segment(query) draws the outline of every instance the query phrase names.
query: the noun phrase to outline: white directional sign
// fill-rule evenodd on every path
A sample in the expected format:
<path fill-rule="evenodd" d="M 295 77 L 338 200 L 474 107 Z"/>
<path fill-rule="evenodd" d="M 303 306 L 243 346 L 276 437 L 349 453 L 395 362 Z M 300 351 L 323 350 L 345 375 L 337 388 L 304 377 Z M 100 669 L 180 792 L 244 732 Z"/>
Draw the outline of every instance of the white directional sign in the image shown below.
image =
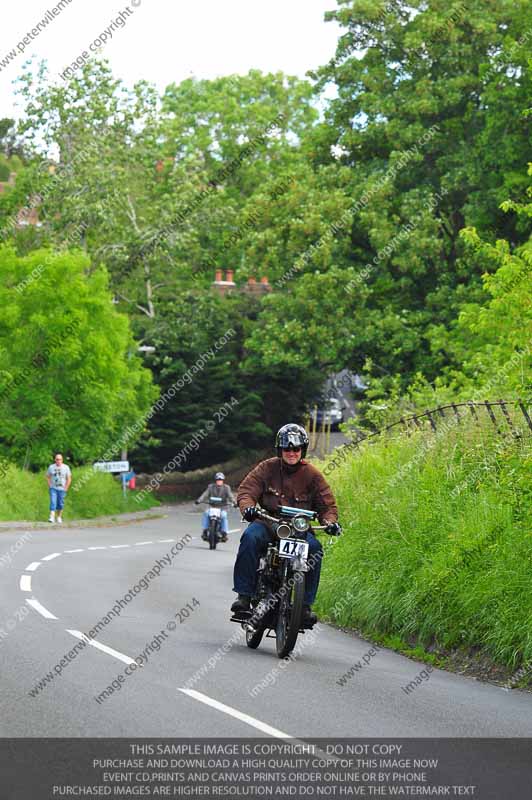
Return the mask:
<path fill-rule="evenodd" d="M 97 462 L 93 464 L 93 469 L 98 471 L 114 473 L 130 472 L 129 461 L 112 461 L 110 462 Z"/>

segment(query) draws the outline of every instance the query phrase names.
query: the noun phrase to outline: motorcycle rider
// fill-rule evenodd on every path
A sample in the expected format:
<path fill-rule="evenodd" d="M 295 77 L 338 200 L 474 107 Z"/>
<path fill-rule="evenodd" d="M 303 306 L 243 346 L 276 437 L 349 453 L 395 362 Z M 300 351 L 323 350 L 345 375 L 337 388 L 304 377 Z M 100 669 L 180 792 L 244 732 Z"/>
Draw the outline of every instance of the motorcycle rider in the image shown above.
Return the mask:
<path fill-rule="evenodd" d="M 222 504 L 225 505 L 231 504 L 236 506 L 236 502 L 230 486 L 225 483 L 225 476 L 223 472 L 217 472 L 214 477 L 214 483 L 210 483 L 206 489 L 195 502 L 196 505 L 208 500 L 212 496 L 222 498 Z M 222 507 L 221 514 L 221 525 L 222 535 L 221 542 L 227 541 L 228 528 L 227 511 Z M 208 540 L 209 516 L 208 509 L 202 514 L 202 540 Z"/>
<path fill-rule="evenodd" d="M 309 441 L 308 435 L 303 427 L 290 422 L 279 429 L 275 441 L 277 456 L 260 462 L 242 481 L 237 492 L 237 502 L 244 519 L 251 523 L 242 535 L 234 569 L 234 591 L 238 593 L 238 598 L 230 608 L 236 614 L 250 610 L 250 600 L 256 589 L 259 561 L 271 539 L 271 533 L 267 523 L 256 519 L 257 511 L 255 507 L 257 503 L 267 511 L 274 514 L 280 505 L 284 505 L 316 511 L 321 524 L 326 526 L 326 532 L 330 535 L 341 535 L 335 498 L 323 475 L 305 459 Z M 303 618 L 303 625 L 310 627 L 318 621 L 311 609 L 318 588 L 323 550 L 317 538 L 308 532 L 310 570 L 306 573 Z"/>

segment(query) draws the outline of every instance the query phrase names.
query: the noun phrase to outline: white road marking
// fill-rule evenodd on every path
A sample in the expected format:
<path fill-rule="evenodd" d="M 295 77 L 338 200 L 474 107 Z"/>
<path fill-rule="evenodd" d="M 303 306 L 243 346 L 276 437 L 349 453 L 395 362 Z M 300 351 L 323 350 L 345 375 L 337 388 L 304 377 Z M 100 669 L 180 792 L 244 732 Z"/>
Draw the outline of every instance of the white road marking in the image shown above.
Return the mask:
<path fill-rule="evenodd" d="M 134 544 L 137 546 L 146 545 L 154 543 L 151 541 L 147 541 L 145 542 L 138 542 Z"/>
<path fill-rule="evenodd" d="M 38 600 L 34 598 L 30 598 L 25 601 L 36 610 L 40 614 L 44 617 L 48 619 L 59 619 L 46 609 Z"/>
<path fill-rule="evenodd" d="M 227 532 L 230 533 L 237 533 L 241 532 L 241 528 L 236 528 L 238 529 L 231 529 Z"/>
<path fill-rule="evenodd" d="M 163 540 L 156 540 L 160 543 L 164 543 L 175 542 L 178 540 L 174 539 L 165 539 Z"/>
<path fill-rule="evenodd" d="M 125 544 L 121 544 L 123 545 L 118 545 L 110 546 L 112 549 L 125 548 L 129 547 L 131 545 Z"/>
<path fill-rule="evenodd" d="M 29 575 L 22 575 L 20 579 L 20 589 L 23 591 L 31 591 L 31 576 Z"/>
<path fill-rule="evenodd" d="M 107 547 L 105 546 L 93 546 L 86 548 L 89 550 L 100 550 L 107 549 Z"/>
<path fill-rule="evenodd" d="M 231 716 L 243 722 L 272 737 L 294 739 L 291 735 L 283 732 L 264 723 L 240 711 L 213 699 L 202 693 L 192 689 L 179 688 L 178 690 L 186 695 Z"/>
<path fill-rule="evenodd" d="M 54 553 L 42 558 L 42 561 L 49 561 L 58 557 L 62 554 L 60 553 Z"/>
<path fill-rule="evenodd" d="M 127 664 L 131 664 L 135 663 L 134 659 L 112 648 L 98 642 L 93 639 L 89 639 L 85 634 L 79 631 L 75 630 L 66 629 L 68 633 L 96 648 L 118 659 Z"/>
<path fill-rule="evenodd" d="M 25 569 L 25 571 L 34 571 L 40 566 L 41 562 L 37 561 L 38 562 L 33 562 L 28 565 Z"/>
<path fill-rule="evenodd" d="M 84 549 L 73 549 L 64 551 L 66 553 L 73 553 L 84 552 Z"/>

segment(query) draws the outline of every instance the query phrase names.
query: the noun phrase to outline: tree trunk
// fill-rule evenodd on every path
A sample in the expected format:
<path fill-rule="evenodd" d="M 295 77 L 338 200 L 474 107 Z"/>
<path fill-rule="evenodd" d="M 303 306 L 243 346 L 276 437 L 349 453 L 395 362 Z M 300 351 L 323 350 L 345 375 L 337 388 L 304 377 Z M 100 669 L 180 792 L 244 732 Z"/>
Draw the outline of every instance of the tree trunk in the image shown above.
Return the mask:
<path fill-rule="evenodd" d="M 149 318 L 154 318 L 155 314 L 153 299 L 153 291 L 151 277 L 151 271 L 149 265 L 145 262 L 144 266 L 146 295 L 148 314 Z"/>

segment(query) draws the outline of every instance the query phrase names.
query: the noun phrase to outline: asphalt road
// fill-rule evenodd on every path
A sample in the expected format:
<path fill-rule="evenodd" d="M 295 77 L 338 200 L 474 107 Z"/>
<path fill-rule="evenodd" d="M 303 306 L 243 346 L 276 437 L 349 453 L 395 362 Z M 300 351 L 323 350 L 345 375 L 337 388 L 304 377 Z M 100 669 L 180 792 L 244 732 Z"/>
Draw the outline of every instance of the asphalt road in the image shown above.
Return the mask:
<path fill-rule="evenodd" d="M 345 423 L 357 414 L 356 403 L 351 391 L 351 386 L 355 378 L 354 374 L 348 370 L 344 369 L 327 379 L 324 389 L 327 396 L 334 397 L 340 400 L 343 407 L 344 417 Z M 308 452 L 311 456 L 322 457 L 327 453 L 331 452 L 338 447 L 345 444 L 351 440 L 340 431 L 331 431 L 329 437 L 321 431 L 319 426 L 315 436 L 311 436 L 311 444 L 315 446 Z"/>
<path fill-rule="evenodd" d="M 324 625 L 299 640 L 300 652 L 292 662 L 281 662 L 276 658 L 273 640 L 265 640 L 256 652 L 246 648 L 239 626 L 229 621 L 233 562 L 238 543 L 238 532 L 212 553 L 199 537 L 199 514 L 191 504 L 168 509 L 168 518 L 109 528 L 39 530 L 21 543 L 22 531 L 0 532 L 0 555 L 10 552 L 11 562 L 0 560 L 0 660 L 1 666 L 0 735 L 4 737 L 180 737 L 247 737 L 288 735 L 298 737 L 519 737 L 532 736 L 532 694 L 507 690 L 437 670 L 408 694 L 403 688 L 425 667 L 383 648 L 368 658 L 370 643 Z M 123 608 L 120 615 L 112 618 L 107 613 L 159 561 L 165 565 Z M 78 632 L 87 632 L 106 617 L 94 645 L 83 645 Z M 121 682 L 118 676 L 143 652 L 147 661 Z M 338 679 L 366 655 L 366 663 L 340 686 Z M 167 565 L 166 556 L 187 535 L 192 537 Z M 115 680 L 117 688 L 105 699 L 95 699 Z M 240 528 L 238 513 L 230 511 L 230 528 Z M 80 642 L 78 654 L 58 664 Z M 59 664 L 54 678 L 36 687 Z"/>

